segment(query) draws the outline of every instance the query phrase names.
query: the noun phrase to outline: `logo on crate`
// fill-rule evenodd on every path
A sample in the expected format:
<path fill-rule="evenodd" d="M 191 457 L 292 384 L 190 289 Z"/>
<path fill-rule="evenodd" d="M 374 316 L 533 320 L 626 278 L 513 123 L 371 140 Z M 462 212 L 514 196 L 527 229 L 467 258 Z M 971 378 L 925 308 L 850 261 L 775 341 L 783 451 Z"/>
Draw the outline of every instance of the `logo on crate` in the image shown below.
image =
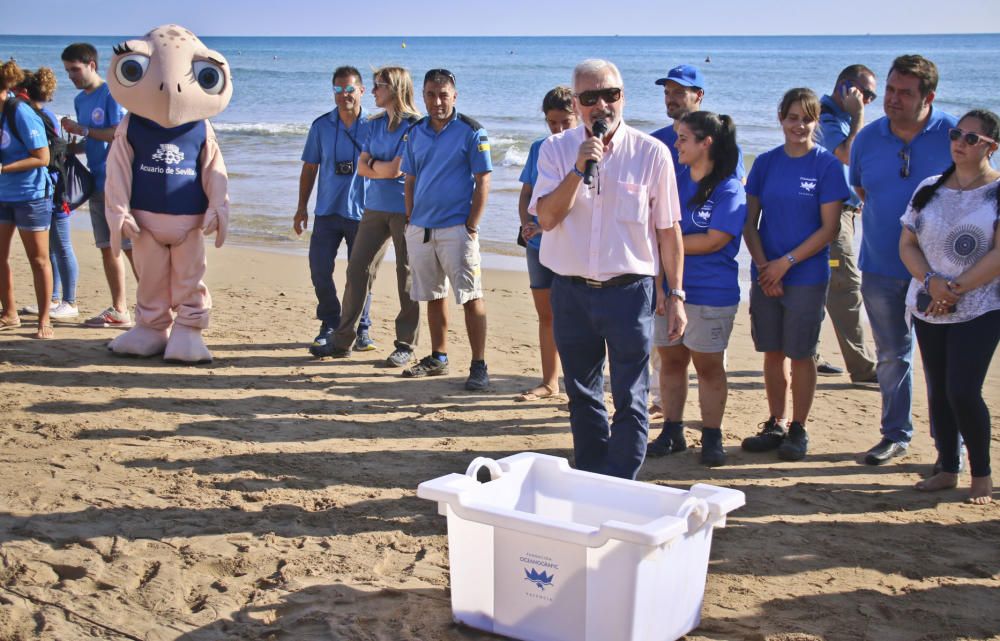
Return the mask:
<path fill-rule="evenodd" d="M 551 587 L 553 584 L 554 574 L 550 575 L 543 571 L 539 573 L 534 569 L 523 568 L 526 576 L 524 579 L 532 583 L 541 590 L 544 591 L 547 586 Z"/>

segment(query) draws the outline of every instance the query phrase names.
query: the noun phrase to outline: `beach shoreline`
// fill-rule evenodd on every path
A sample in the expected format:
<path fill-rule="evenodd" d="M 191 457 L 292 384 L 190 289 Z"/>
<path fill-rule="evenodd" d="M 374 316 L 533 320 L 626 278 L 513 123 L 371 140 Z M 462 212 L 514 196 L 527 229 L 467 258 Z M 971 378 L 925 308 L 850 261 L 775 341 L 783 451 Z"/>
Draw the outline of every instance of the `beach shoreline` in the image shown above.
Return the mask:
<path fill-rule="evenodd" d="M 214 310 L 205 337 L 217 360 L 208 366 L 184 367 L 152 359 L 115 358 L 104 346 L 117 332 L 56 322 L 56 341 L 33 341 L 31 323 L 0 334 L 0 443 L 0 638 L 53 640 L 133 637 L 152 640 L 213 641 L 225 639 L 425 641 L 485 641 L 498 638 L 451 623 L 446 525 L 433 503 L 415 498 L 420 481 L 463 470 L 476 455 L 498 458 L 523 450 L 572 457 L 565 399 L 514 403 L 516 393 L 538 382 L 537 327 L 525 271 L 486 268 L 483 277 L 489 325 L 487 359 L 493 384 L 486 393 L 461 390 L 470 356 L 458 305 L 450 304 L 450 375 L 410 381 L 379 365 L 392 348 L 396 280 L 385 266 L 375 284 L 372 335 L 380 349 L 344 360 L 312 360 L 305 349 L 315 332 L 314 301 L 305 255 L 230 245 L 207 250 Z M 730 392 L 724 428 L 729 465 L 711 470 L 698 464 L 697 382 L 692 379 L 686 410 L 690 451 L 644 463 L 638 480 L 684 488 L 703 482 L 743 490 L 748 500 L 714 536 L 701 624 L 687 641 L 809 641 L 997 639 L 1000 615 L 995 607 L 1000 563 L 992 542 L 1000 539 L 1000 503 L 975 508 L 962 503 L 969 476 L 954 490 L 925 495 L 910 488 L 934 461 L 921 365 L 914 355 L 914 442 L 907 457 L 884 467 L 860 466 L 857 458 L 878 440 L 879 394 L 851 386 L 847 377 L 821 377 L 811 418 L 809 456 L 798 464 L 741 452 L 739 444 L 767 416 L 760 357 L 752 348 L 746 304 L 741 305 L 728 355 Z M 106 286 L 89 231 L 73 234 L 81 268 L 79 301 L 84 315 L 107 306 Z M 32 303 L 27 262 L 17 239 L 10 255 L 19 305 Z M 993 416 L 1000 414 L 1000 366 L 994 361 L 983 392 Z M 822 334 L 824 357 L 840 364 L 836 341 L 827 323 Z M 993 433 L 992 456 L 1000 456 L 1000 435 Z M 335 278 L 341 287 L 345 263 L 338 262 Z M 419 353 L 426 351 L 425 321 Z"/>

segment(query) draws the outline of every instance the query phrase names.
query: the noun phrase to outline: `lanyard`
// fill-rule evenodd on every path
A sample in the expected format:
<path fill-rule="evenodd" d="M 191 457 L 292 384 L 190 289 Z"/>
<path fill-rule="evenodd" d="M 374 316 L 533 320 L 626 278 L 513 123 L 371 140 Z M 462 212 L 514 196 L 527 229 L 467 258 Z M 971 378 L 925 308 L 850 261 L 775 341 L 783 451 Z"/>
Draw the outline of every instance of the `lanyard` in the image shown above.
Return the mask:
<path fill-rule="evenodd" d="M 340 162 L 337 158 L 337 150 L 339 139 L 339 135 L 342 125 L 342 121 L 339 116 L 339 110 L 335 110 L 336 116 L 336 123 L 334 145 L 333 156 L 334 154 L 334 164 Z M 357 153 L 360 153 L 360 148 L 350 130 L 344 129 L 345 133 L 351 141 Z M 356 131 L 360 125 L 361 113 L 359 113 L 356 118 L 352 129 Z M 352 160 L 357 160 L 357 154 L 352 154 Z"/>

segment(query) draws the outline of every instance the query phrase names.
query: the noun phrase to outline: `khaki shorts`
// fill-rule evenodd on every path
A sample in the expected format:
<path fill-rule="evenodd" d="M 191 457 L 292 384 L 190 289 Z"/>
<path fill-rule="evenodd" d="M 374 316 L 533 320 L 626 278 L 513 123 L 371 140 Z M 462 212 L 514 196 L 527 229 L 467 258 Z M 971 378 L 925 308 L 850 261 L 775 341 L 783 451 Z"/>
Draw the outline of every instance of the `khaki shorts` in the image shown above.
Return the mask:
<path fill-rule="evenodd" d="M 470 235 L 463 223 L 455 226 L 430 230 L 414 225 L 408 225 L 405 232 L 407 250 L 412 279 L 410 294 L 411 299 L 417 301 L 439 300 L 446 297 L 450 282 L 457 303 L 463 305 L 472 300 L 482 298 L 481 265 L 478 237 Z"/>
<path fill-rule="evenodd" d="M 654 315 L 653 346 L 664 347 L 682 345 L 693 351 L 701 353 L 718 353 L 726 351 L 738 309 L 738 305 L 720 307 L 694 304 L 685 304 L 687 324 L 684 334 L 677 340 L 670 342 L 666 316 Z"/>

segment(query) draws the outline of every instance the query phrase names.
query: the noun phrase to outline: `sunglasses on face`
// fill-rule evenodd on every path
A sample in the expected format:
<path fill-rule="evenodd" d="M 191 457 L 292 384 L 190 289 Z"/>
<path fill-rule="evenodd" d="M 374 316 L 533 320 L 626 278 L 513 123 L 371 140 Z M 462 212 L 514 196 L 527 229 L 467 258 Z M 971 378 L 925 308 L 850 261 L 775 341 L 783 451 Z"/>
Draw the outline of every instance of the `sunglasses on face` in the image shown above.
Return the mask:
<path fill-rule="evenodd" d="M 356 93 L 357 89 L 354 85 L 349 85 L 342 87 L 334 84 L 333 89 L 334 93 L 338 95 L 342 93 L 351 94 Z"/>
<path fill-rule="evenodd" d="M 574 94 L 582 106 L 589 107 L 596 105 L 599 99 L 603 99 L 606 104 L 613 104 L 620 100 L 622 93 L 622 88 L 607 88 L 609 89 L 592 90 Z"/>
<path fill-rule="evenodd" d="M 443 76 L 449 78 L 452 85 L 456 85 L 457 83 L 455 75 L 447 69 L 439 68 L 430 70 L 425 74 L 424 79 L 425 84 L 439 77 Z"/>
<path fill-rule="evenodd" d="M 988 137 L 972 132 L 966 132 L 959 128 L 950 128 L 948 134 L 950 141 L 957 141 L 962 138 L 966 144 L 970 146 L 974 146 L 984 141 L 990 144 L 996 144 L 996 141 Z"/>

